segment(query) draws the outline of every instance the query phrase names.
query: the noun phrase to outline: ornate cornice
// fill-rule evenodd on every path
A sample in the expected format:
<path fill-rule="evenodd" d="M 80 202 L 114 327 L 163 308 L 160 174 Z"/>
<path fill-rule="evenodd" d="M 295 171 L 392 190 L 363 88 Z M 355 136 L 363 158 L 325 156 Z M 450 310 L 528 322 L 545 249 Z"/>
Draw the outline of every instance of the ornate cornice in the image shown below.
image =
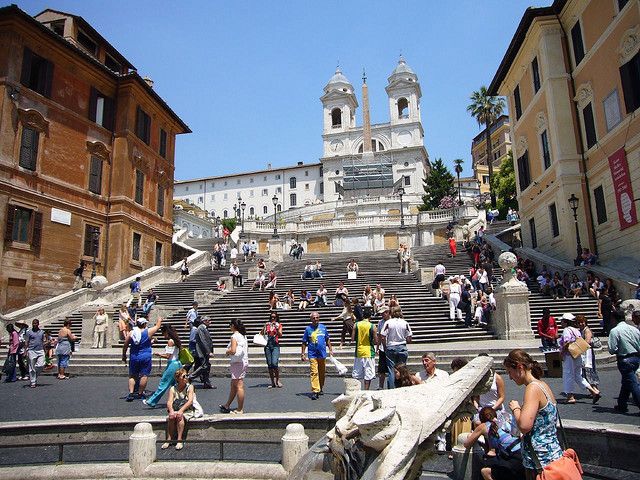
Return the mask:
<path fill-rule="evenodd" d="M 637 25 L 632 28 L 626 30 L 621 39 L 618 51 L 619 57 L 619 65 L 623 65 L 626 63 L 635 55 L 640 51 L 640 25 Z"/>
<path fill-rule="evenodd" d="M 573 100 L 576 101 L 580 109 L 584 108 L 588 104 L 593 100 L 593 92 L 592 87 L 590 82 L 586 82 L 577 87 L 576 95 Z"/>
<path fill-rule="evenodd" d="M 86 141 L 87 150 L 90 154 L 110 163 L 110 152 L 104 143 L 97 141 Z"/>
<path fill-rule="evenodd" d="M 23 125 L 43 133 L 48 136 L 49 123 L 42 114 L 38 111 L 34 109 L 25 109 L 17 108 L 19 120 Z"/>

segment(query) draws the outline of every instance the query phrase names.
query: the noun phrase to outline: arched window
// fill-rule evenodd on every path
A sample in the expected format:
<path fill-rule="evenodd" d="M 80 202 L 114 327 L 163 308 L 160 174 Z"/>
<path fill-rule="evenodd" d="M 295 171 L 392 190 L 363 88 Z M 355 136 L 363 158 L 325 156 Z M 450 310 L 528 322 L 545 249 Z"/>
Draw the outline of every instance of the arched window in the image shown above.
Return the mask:
<path fill-rule="evenodd" d="M 380 141 L 376 139 L 372 139 L 371 141 L 372 149 L 373 152 L 383 151 L 386 149 L 385 148 L 381 141 Z M 363 153 L 363 144 L 360 144 L 359 148 L 358 149 L 358 153 Z"/>
<path fill-rule="evenodd" d="M 290 206 L 292 207 L 297 205 L 297 197 L 295 193 L 291 193 L 290 196 Z"/>
<path fill-rule="evenodd" d="M 398 117 L 401 118 L 408 118 L 409 116 L 409 106 L 408 102 L 406 98 L 400 98 L 397 103 L 398 109 Z"/>
<path fill-rule="evenodd" d="M 223 218 L 226 218 L 224 219 L 228 218 L 228 212 L 229 211 L 225 210 L 223 212 Z"/>
<path fill-rule="evenodd" d="M 264 215 L 268 214 L 268 208 L 267 206 L 263 206 L 263 214 L 266 214 Z"/>
<path fill-rule="evenodd" d="M 297 182 L 296 177 L 291 177 L 289 181 L 290 185 L 290 189 L 295 189 L 296 187 Z"/>
<path fill-rule="evenodd" d="M 342 112 L 340 108 L 333 108 L 331 112 L 331 116 L 332 126 L 333 128 L 337 128 L 341 127 L 342 123 Z"/>
<path fill-rule="evenodd" d="M 283 205 L 279 204 L 277 206 L 277 212 L 281 212 L 282 210 L 282 206 Z"/>
<path fill-rule="evenodd" d="M 250 207 L 249 214 L 250 216 L 254 216 L 255 214 L 255 209 L 254 207 Z"/>

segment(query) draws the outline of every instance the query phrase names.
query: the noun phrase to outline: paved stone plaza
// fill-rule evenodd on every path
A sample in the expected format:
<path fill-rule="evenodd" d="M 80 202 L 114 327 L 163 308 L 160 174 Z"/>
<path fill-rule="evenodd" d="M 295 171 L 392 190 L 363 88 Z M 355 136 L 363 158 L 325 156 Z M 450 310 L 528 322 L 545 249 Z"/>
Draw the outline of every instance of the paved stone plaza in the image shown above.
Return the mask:
<path fill-rule="evenodd" d="M 28 382 L 18 382 L 11 384 L 3 384 L 0 390 L 0 402 L 6 405 L 20 405 L 20 411 L 27 413 L 18 415 L 16 410 L 8 408 L 0 411 L 0 422 L 31 420 L 123 416 L 162 416 L 165 412 L 163 408 L 151 409 L 143 405 L 141 401 L 125 402 L 126 377 L 73 377 L 65 381 L 58 381 L 52 376 L 46 376 L 38 389 L 28 389 Z M 309 399 L 309 382 L 307 377 L 285 377 L 283 381 L 285 385 L 283 389 L 267 389 L 269 382 L 265 372 L 264 378 L 249 377 L 245 380 L 246 388 L 245 410 L 249 413 L 322 411 L 333 412 L 331 401 L 344 391 L 343 379 L 336 377 L 328 377 L 325 387 L 325 395 L 315 402 Z M 604 396 L 596 406 L 592 405 L 590 396 L 578 397 L 578 403 L 574 405 L 560 405 L 561 418 L 625 424 L 640 424 L 639 411 L 630 404 L 629 414 L 617 414 L 613 410 L 620 384 L 620 376 L 616 367 L 600 370 L 601 388 Z M 218 405 L 226 400 L 229 389 L 229 379 L 217 377 L 212 380 L 217 389 L 211 390 L 197 390 L 197 397 L 206 414 L 218 414 Z M 523 391 L 506 377 L 506 400 L 515 399 L 522 400 Z M 560 401 L 561 378 L 546 379 Z M 160 377 L 151 377 L 147 390 L 154 390 Z"/>

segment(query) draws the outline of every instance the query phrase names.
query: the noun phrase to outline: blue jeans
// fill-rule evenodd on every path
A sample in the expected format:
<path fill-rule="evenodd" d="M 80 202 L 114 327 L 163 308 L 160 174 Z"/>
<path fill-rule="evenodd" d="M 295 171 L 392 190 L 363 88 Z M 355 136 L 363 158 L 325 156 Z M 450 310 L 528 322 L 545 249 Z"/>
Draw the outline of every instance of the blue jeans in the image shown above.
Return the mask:
<path fill-rule="evenodd" d="M 268 369 L 277 369 L 279 360 L 280 352 L 280 347 L 277 345 L 268 345 L 264 347 L 264 348 Z"/>
<path fill-rule="evenodd" d="M 617 363 L 618 368 L 621 374 L 621 386 L 618 398 L 618 407 L 623 410 L 627 409 L 628 400 L 630 393 L 636 404 L 640 409 L 640 383 L 636 375 L 636 371 L 640 365 L 640 356 L 634 356 L 636 357 L 618 358 Z"/>
<path fill-rule="evenodd" d="M 179 360 L 173 360 L 168 363 L 164 371 L 159 384 L 156 390 L 152 395 L 147 401 L 147 405 L 151 406 L 155 406 L 167 390 L 172 386 L 176 384 L 175 378 L 174 376 L 176 371 L 183 367 Z"/>
<path fill-rule="evenodd" d="M 406 363 L 408 358 L 408 351 L 405 343 L 404 345 L 386 346 L 385 351 L 388 372 L 387 381 L 387 388 L 391 389 L 395 388 L 395 365 L 397 364 Z"/>

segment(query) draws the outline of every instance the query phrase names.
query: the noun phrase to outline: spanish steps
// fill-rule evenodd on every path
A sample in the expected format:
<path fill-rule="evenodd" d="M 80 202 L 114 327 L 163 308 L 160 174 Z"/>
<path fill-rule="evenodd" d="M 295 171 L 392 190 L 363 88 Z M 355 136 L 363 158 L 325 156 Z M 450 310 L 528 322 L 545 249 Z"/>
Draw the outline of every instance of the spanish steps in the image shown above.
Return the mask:
<path fill-rule="evenodd" d="M 395 251 L 379 251 L 335 254 L 305 254 L 302 260 L 295 260 L 288 257 L 274 268 L 278 276 L 276 292 L 282 297 L 290 288 L 294 290 L 296 301 L 293 310 L 278 310 L 284 329 L 281 358 L 284 373 L 302 373 L 306 368 L 299 361 L 299 346 L 304 329 L 309 322 L 309 311 L 297 311 L 297 302 L 301 289 L 309 290 L 314 295 L 320 283 L 325 283 L 331 304 L 339 282 L 343 280 L 351 296 L 361 296 L 365 285 L 382 284 L 388 299 L 393 293 L 397 296 L 405 317 L 412 326 L 414 344 L 424 344 L 424 349 L 435 350 L 444 364 L 456 356 L 474 357 L 479 351 L 478 345 L 487 345 L 486 341 L 494 338 L 490 332 L 476 327 L 469 329 L 459 323 L 449 320 L 449 308 L 445 299 L 435 297 L 428 285 L 422 286 L 415 271 L 408 275 L 400 274 Z M 243 262 L 240 254 L 238 262 L 245 284 L 221 296 L 212 305 L 201 305 L 199 313 L 212 319 L 210 327 L 214 344 L 214 370 L 216 374 L 226 372 L 227 362 L 223 354 L 230 335 L 228 324 L 231 318 L 240 318 L 246 326 L 249 339 L 262 328 L 269 315 L 269 291 L 251 291 L 252 281 L 247 280 L 248 271 L 256 262 Z M 196 290 L 215 289 L 217 279 L 227 275 L 227 268 L 217 270 L 204 269 L 191 274 L 185 282 L 155 285 L 154 290 L 159 296 L 158 307 L 167 307 L 174 311 L 163 320 L 178 329 L 182 339 L 187 340 L 188 332 L 185 322 L 186 313 L 191 306 Z M 548 306 L 556 318 L 567 312 L 586 315 L 591 326 L 598 330 L 597 307 L 595 300 L 587 298 L 553 300 L 540 294 L 536 284 L 532 281 L 530 301 L 532 327 L 534 332 L 543 307 Z M 89 350 L 90 342 L 82 342 L 80 351 L 73 355 L 73 369 L 82 373 L 125 374 L 126 370 L 120 361 L 121 343 L 107 350 Z M 413 258 L 419 262 L 419 267 L 431 269 L 441 260 L 445 266 L 448 275 L 467 274 L 471 261 L 460 244 L 456 258 L 450 258 L 448 244 L 440 244 L 413 248 Z M 322 322 L 326 324 L 335 346 L 339 343 L 342 322 L 330 320 L 340 314 L 342 308 L 331 305 L 319 309 Z M 324 274 L 323 279 L 301 280 L 305 264 L 322 262 Z M 260 348 L 250 348 L 252 370 L 264 369 L 264 358 Z M 346 265 L 353 257 L 361 268 L 357 279 L 347 280 Z M 210 249 L 214 239 L 194 239 L 187 242 L 197 249 Z M 336 357 L 347 365 L 351 363 L 352 347 L 336 351 Z M 80 336 L 82 312 L 74 312 L 71 316 L 74 333 Z M 491 355 L 502 357 L 510 350 L 510 345 L 491 347 Z M 54 334 L 61 324 L 62 318 L 47 325 Z M 493 283 L 499 282 L 501 276 L 499 267 L 495 266 Z M 164 346 L 165 340 L 158 334 L 155 346 Z M 117 306 L 107 313 L 113 318 L 117 318 Z M 542 355 L 534 349 L 533 353 L 542 359 Z M 410 363 L 420 362 L 416 356 Z"/>

